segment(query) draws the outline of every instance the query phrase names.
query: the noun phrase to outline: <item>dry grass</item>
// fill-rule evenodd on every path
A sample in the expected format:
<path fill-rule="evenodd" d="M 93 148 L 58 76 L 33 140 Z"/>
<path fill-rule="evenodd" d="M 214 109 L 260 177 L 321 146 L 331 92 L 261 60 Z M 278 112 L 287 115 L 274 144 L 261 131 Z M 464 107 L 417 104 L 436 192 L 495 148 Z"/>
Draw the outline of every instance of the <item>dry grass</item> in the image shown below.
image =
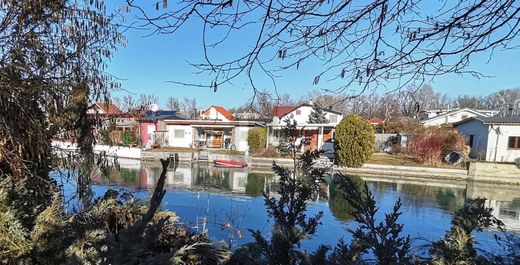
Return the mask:
<path fill-rule="evenodd" d="M 375 152 L 367 163 L 372 164 L 391 165 L 402 166 L 423 167 L 458 168 L 464 168 L 463 162 L 457 166 L 452 166 L 444 163 L 440 163 L 437 165 L 428 165 L 422 164 L 418 162 L 412 156 L 402 155 L 393 155 L 376 153 Z"/>

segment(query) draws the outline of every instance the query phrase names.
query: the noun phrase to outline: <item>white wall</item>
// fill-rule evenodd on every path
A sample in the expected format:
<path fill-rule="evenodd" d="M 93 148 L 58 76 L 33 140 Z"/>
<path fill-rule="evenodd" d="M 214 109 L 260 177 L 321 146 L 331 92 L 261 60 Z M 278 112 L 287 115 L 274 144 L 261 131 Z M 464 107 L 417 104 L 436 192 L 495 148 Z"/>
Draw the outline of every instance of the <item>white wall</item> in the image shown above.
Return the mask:
<path fill-rule="evenodd" d="M 297 124 L 299 125 L 308 124 L 309 116 L 312 112 L 313 110 L 312 106 L 302 106 L 290 112 L 281 117 L 280 121 L 283 125 L 284 123 L 286 118 L 288 117 L 292 120 L 296 120 Z M 334 126 L 338 124 L 341 120 L 343 117 L 343 115 L 330 112 L 326 110 L 323 110 L 324 114 L 325 112 L 326 117 L 330 122 L 330 124 L 334 124 Z M 336 118 L 337 117 L 335 122 L 331 121 L 331 116 L 336 114 Z M 298 110 L 300 111 L 300 114 L 297 114 Z"/>
<path fill-rule="evenodd" d="M 469 136 L 473 135 L 473 142 L 471 147 L 470 158 L 475 158 L 479 157 L 485 159 L 487 155 L 488 137 L 488 132 L 489 130 L 488 125 L 483 124 L 480 120 L 472 120 L 457 126 L 457 129 L 460 133 L 469 137 Z"/>
<path fill-rule="evenodd" d="M 440 125 L 454 123 L 465 119 L 468 118 L 478 116 L 474 113 L 466 110 L 460 110 L 462 111 L 455 112 L 448 115 L 444 115 L 438 116 L 428 120 L 423 121 L 424 126 L 438 126 Z"/>
<path fill-rule="evenodd" d="M 247 134 L 249 130 L 253 128 L 254 127 L 242 126 L 236 126 L 234 130 L 234 142 L 237 151 L 242 151 L 244 152 L 249 150 L 249 146 L 247 140 Z"/>
<path fill-rule="evenodd" d="M 520 137 L 520 125 L 489 125 L 489 133 L 487 150 L 487 154 L 486 161 L 495 161 L 495 148 L 496 150 L 496 162 L 514 162 L 515 159 L 520 157 L 520 149 L 512 149 L 508 148 L 508 141 L 510 136 Z M 500 135 L 493 129 L 497 129 L 498 127 L 500 131 Z"/>
<path fill-rule="evenodd" d="M 172 147 L 183 147 L 187 148 L 192 147 L 193 135 L 193 130 L 191 126 L 187 125 L 167 125 L 168 135 L 168 145 Z M 182 137 L 175 137 L 175 131 L 180 130 L 184 131 Z"/>

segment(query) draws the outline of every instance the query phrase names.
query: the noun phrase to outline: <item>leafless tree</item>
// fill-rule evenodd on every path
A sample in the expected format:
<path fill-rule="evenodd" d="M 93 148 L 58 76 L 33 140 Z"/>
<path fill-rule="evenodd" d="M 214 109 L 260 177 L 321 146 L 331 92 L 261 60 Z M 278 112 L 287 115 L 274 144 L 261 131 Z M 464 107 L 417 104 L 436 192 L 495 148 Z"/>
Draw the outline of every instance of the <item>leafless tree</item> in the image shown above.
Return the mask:
<path fill-rule="evenodd" d="M 366 90 L 386 86 L 391 81 L 397 81 L 396 89 L 403 88 L 412 83 L 427 81 L 435 76 L 451 73 L 468 74 L 479 78 L 484 75 L 467 67 L 473 55 L 480 53 L 492 54 L 496 49 L 508 49 L 518 46 L 517 34 L 520 28 L 520 4 L 514 0 L 437 1 L 383 0 L 354 1 L 346 0 L 329 1 L 317 0 L 281 1 L 265 0 L 187 0 L 168 5 L 168 0 L 154 3 L 156 11 L 149 13 L 149 7 L 134 0 L 127 0 L 128 6 L 136 12 L 142 27 L 152 30 L 151 34 L 168 34 L 176 32 L 186 24 L 200 23 L 204 61 L 192 63 L 201 71 L 210 73 L 214 79 L 209 83 L 192 83 L 174 82 L 216 90 L 236 78 L 245 77 L 254 91 L 258 93 L 255 82 L 255 74 L 264 74 L 274 81 L 277 73 L 289 70 L 296 70 L 302 65 L 316 61 L 321 65 L 309 79 L 314 85 L 326 80 L 336 80 L 340 84 L 325 90 L 335 92 L 348 92 L 347 97 L 355 96 Z M 238 42 L 247 47 L 222 58 L 221 47 Z M 219 61 L 213 56 L 218 53 Z"/>
<path fill-rule="evenodd" d="M 181 103 L 175 98 L 171 96 L 167 99 L 166 105 L 170 110 L 179 112 L 181 108 Z"/>
<path fill-rule="evenodd" d="M 125 95 L 122 100 L 122 106 L 121 110 L 125 112 L 128 112 L 132 110 L 137 108 L 138 105 L 135 99 L 130 95 Z"/>
<path fill-rule="evenodd" d="M 139 97 L 138 105 L 142 108 L 147 108 L 152 104 L 157 104 L 158 102 L 158 97 L 154 94 L 141 94 Z"/>
<path fill-rule="evenodd" d="M 197 102 L 195 98 L 189 99 L 191 98 L 184 97 L 182 102 L 180 105 L 181 112 L 179 116 L 188 119 L 193 119 L 197 117 L 198 115 Z"/>

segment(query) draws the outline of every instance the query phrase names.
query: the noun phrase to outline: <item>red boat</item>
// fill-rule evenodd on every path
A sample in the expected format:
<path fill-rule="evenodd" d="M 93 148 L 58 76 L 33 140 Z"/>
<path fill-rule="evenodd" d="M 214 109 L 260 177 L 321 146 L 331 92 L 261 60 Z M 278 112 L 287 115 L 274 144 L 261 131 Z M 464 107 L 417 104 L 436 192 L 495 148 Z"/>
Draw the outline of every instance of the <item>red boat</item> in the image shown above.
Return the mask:
<path fill-rule="evenodd" d="M 219 167 L 234 168 L 239 168 L 246 167 L 247 165 L 247 163 L 243 162 L 228 160 L 214 160 L 214 164 Z"/>

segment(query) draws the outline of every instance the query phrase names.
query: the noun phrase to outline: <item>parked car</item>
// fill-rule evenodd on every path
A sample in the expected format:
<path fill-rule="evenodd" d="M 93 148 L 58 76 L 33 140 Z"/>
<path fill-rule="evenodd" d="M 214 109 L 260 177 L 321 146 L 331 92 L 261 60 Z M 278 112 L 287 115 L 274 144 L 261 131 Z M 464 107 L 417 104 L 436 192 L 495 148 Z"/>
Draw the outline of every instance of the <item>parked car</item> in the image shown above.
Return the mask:
<path fill-rule="evenodd" d="M 322 155 L 329 159 L 332 162 L 336 161 L 335 160 L 335 151 L 334 144 L 333 142 L 329 140 L 323 144 L 321 151 L 322 151 Z"/>

